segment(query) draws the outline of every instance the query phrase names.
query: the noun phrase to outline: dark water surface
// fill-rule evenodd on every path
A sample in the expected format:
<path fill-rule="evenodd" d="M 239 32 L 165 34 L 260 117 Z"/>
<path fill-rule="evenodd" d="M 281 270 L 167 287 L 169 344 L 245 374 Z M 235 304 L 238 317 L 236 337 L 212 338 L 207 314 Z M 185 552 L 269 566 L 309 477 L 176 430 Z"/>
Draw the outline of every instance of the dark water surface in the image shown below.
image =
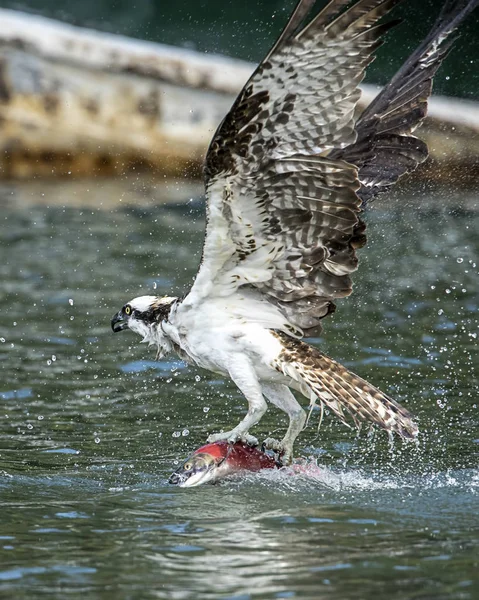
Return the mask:
<path fill-rule="evenodd" d="M 361 253 L 362 262 L 353 297 L 342 302 L 318 342 L 325 351 L 406 404 L 417 415 L 422 433 L 418 444 L 390 446 L 384 433 L 358 435 L 329 416 L 317 433 L 318 414 L 298 442 L 297 451 L 324 466 L 324 476 L 315 478 L 271 472 L 188 490 L 168 486 L 167 477 L 181 459 L 204 441 L 208 433 L 236 424 L 244 412 L 244 403 L 232 385 L 173 360 L 156 363 L 154 350 L 140 345 L 130 332 L 113 336 L 108 321 L 124 302 L 143 293 L 183 292 L 196 270 L 203 233 L 203 214 L 196 201 L 182 206 L 131 207 L 126 199 L 115 209 L 95 208 L 91 196 L 102 198 L 102 182 L 75 194 L 75 207 L 68 207 L 72 187 L 45 190 L 41 205 L 18 202 L 19 189 L 4 189 L 0 197 L 0 402 L 0 598 L 137 598 L 246 600 L 250 598 L 366 599 L 479 599 L 479 420 L 478 416 L 479 214 L 473 210 L 447 211 L 446 195 L 403 197 L 390 208 L 383 204 L 368 214 L 369 244 Z M 282 415 L 272 408 L 254 432 L 261 438 L 281 435 L 286 423 Z"/>

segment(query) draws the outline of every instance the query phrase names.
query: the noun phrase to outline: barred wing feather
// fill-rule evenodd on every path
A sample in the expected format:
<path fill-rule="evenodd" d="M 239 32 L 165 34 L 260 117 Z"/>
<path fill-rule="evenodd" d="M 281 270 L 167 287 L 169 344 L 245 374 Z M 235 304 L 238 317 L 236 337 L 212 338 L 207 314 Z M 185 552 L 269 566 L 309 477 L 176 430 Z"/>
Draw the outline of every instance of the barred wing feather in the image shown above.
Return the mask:
<path fill-rule="evenodd" d="M 428 156 L 428 149 L 424 142 L 411 134 L 421 124 L 427 113 L 427 101 L 431 93 L 433 78 L 455 41 L 455 36 L 450 37 L 460 24 L 479 4 L 479 0 L 446 0 L 438 17 L 427 36 L 401 67 L 396 74 L 364 111 L 356 123 L 357 140 L 349 146 L 333 151 L 331 155 L 355 164 L 359 170 L 358 175 L 361 185 L 358 194 L 364 205 L 380 193 L 388 190 L 402 176 L 415 170 Z"/>
<path fill-rule="evenodd" d="M 240 286 L 255 288 L 284 315 L 293 333 L 311 335 L 320 329 L 320 320 L 335 309 L 334 300 L 352 293 L 350 274 L 357 269 L 356 249 L 366 243 L 365 226 L 360 217 L 361 206 L 428 157 L 426 144 L 411 134 L 425 116 L 434 74 L 453 43 L 448 36 L 477 4 L 479 0 L 447 0 L 429 35 L 356 122 L 354 113 L 360 94 L 358 86 L 381 38 L 394 23 L 378 23 L 400 0 L 332 0 L 317 14 L 313 14 L 316 0 L 300 0 L 278 41 L 250 78 L 215 134 L 206 157 L 207 228 L 201 265 L 194 283 L 184 303 L 194 305 L 208 297 L 233 295 Z"/>
<path fill-rule="evenodd" d="M 341 159 L 327 157 L 331 149 L 347 147 L 355 142 L 354 112 L 360 95 L 358 85 L 382 35 L 392 24 L 376 24 L 399 0 L 362 0 L 343 10 L 348 1 L 334 0 L 304 25 L 305 15 L 315 2 L 302 0 L 273 49 L 253 74 L 214 136 L 207 155 L 205 169 L 208 206 L 206 236 L 201 267 L 186 302 L 194 303 L 211 295 L 230 295 L 240 286 L 253 286 L 279 307 L 294 326 L 310 331 L 319 326 L 319 320 L 334 308 L 333 300 L 351 293 L 350 273 L 357 268 L 356 248 L 364 242 L 364 227 L 359 217 L 360 201 L 356 193 L 359 187 L 356 167 Z"/>

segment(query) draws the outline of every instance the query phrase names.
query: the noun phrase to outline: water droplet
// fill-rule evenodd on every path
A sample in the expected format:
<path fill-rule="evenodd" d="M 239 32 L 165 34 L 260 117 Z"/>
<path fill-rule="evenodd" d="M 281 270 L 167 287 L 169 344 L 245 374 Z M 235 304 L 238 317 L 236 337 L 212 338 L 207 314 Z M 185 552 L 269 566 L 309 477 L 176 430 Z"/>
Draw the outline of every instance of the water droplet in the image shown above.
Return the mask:
<path fill-rule="evenodd" d="M 460 257 L 457 258 L 457 263 L 459 264 L 463 263 L 463 261 L 464 259 Z"/>
<path fill-rule="evenodd" d="M 195 381 L 198 382 L 202 381 L 201 380 L 201 377 L 198 375 L 195 376 Z"/>
<path fill-rule="evenodd" d="M 3 337 L 0 337 L 0 341 L 1 343 L 5 343 L 6 341 L 7 340 Z"/>
<path fill-rule="evenodd" d="M 437 313 L 440 317 L 442 315 L 444 314 L 444 310 L 443 309 L 439 309 Z"/>
<path fill-rule="evenodd" d="M 208 413 L 210 409 L 209 407 L 205 406 L 203 408 L 203 412 L 206 413 Z"/>
<path fill-rule="evenodd" d="M 172 436 L 175 438 L 176 438 L 180 437 L 181 433 L 180 431 L 177 431 L 173 432 Z"/>
<path fill-rule="evenodd" d="M 184 429 L 181 434 L 184 437 L 188 436 L 190 432 L 189 431 L 188 429 Z"/>
<path fill-rule="evenodd" d="M 40 421 L 44 419 L 44 416 L 43 415 L 39 415 L 38 417 L 38 421 L 39 419 Z"/>
<path fill-rule="evenodd" d="M 51 359 L 54 363 L 56 360 L 56 355 L 52 355 Z"/>
<path fill-rule="evenodd" d="M 95 443 L 98 444 L 102 441 L 101 440 L 99 437 L 95 437 L 94 440 Z"/>
<path fill-rule="evenodd" d="M 74 302 L 74 300 L 70 298 L 68 301 L 71 306 L 73 306 Z"/>
<path fill-rule="evenodd" d="M 157 284 L 155 281 L 153 284 L 153 289 L 156 290 L 157 288 Z"/>
<path fill-rule="evenodd" d="M 33 425 L 30 423 L 27 424 L 27 429 L 31 430 L 32 428 L 33 430 Z"/>
<path fill-rule="evenodd" d="M 445 290 L 446 292 L 446 294 L 450 294 L 451 292 L 451 291 L 449 288 Z"/>

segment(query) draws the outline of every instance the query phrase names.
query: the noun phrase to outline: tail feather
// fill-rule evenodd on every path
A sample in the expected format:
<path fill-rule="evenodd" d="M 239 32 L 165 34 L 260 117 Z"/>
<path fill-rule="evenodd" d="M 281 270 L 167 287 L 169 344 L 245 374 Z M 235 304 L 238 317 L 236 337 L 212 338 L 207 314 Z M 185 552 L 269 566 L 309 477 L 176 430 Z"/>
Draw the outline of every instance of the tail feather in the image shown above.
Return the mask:
<path fill-rule="evenodd" d="M 301 341 L 277 332 L 284 347 L 275 365 L 278 370 L 293 380 L 298 390 L 309 399 L 312 406 L 318 400 L 327 407 L 344 423 L 348 425 L 349 418 L 357 428 L 364 421 L 369 421 L 392 433 L 406 439 L 413 439 L 418 435 L 418 429 L 410 412 L 398 403 L 364 380 L 318 350 Z"/>

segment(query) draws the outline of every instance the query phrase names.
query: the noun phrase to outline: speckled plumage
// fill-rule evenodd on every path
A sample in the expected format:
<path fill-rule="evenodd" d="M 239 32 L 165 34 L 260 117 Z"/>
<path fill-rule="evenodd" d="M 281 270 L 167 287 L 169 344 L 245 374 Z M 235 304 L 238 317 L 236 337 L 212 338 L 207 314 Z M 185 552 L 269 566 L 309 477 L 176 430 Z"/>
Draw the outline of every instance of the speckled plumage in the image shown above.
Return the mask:
<path fill-rule="evenodd" d="M 319 332 L 321 320 L 335 309 L 335 300 L 350 295 L 352 288 L 350 276 L 358 267 L 357 249 L 366 244 L 365 225 L 360 216 L 363 205 L 427 157 L 427 147 L 411 134 L 425 116 L 433 76 L 452 43 L 447 38 L 479 0 L 448 0 L 428 36 L 391 81 L 357 120 L 355 111 L 360 92 L 358 86 L 381 38 L 393 23 L 379 22 L 400 0 L 332 0 L 318 12 L 316 0 L 301 0 L 277 42 L 252 75 L 213 137 L 206 159 L 207 227 L 201 264 L 193 286 L 183 299 L 134 299 L 111 321 L 115 332 L 129 327 L 157 346 L 160 355 L 173 351 L 189 362 L 231 378 L 248 400 L 248 414 L 233 430 L 211 436 L 209 441 L 248 439 L 248 430 L 260 420 L 266 409 L 266 398 L 290 416 L 289 428 L 281 444 L 271 439 L 270 444 L 284 452 L 285 461 L 291 460 L 293 443 L 305 423 L 305 413 L 289 389 L 299 391 L 313 403 L 318 401 L 330 408 L 343 422 L 367 420 L 406 439 L 416 436 L 418 430 L 409 412 L 379 390 L 299 339 Z"/>
<path fill-rule="evenodd" d="M 284 349 L 273 363 L 276 369 L 296 382 L 301 393 L 310 399 L 310 407 L 318 401 L 326 406 L 346 425 L 351 420 L 355 426 L 360 427 L 360 421 L 368 421 L 377 425 L 406 439 L 416 437 L 418 429 L 410 412 L 398 403 L 370 384 L 315 348 L 301 341 L 278 332 L 274 333 L 280 340 Z"/>
<path fill-rule="evenodd" d="M 280 307 L 292 325 L 312 334 L 319 332 L 320 320 L 334 309 L 334 299 L 349 295 L 352 290 L 350 275 L 357 267 L 356 248 L 364 243 L 363 226 L 359 216 L 360 201 L 356 193 L 360 186 L 356 167 L 340 159 L 332 159 L 327 156 L 331 150 L 349 146 L 355 142 L 354 112 L 360 95 L 358 87 L 382 34 L 391 26 L 376 24 L 399 0 L 361 0 L 342 13 L 345 2 L 335 0 L 329 4 L 298 33 L 292 34 L 299 21 L 286 28 L 277 44 L 254 73 L 214 136 L 206 159 L 205 170 L 209 209 L 209 223 L 200 272 L 192 293 L 197 294 L 202 286 L 204 269 L 212 276 L 209 267 L 218 253 L 217 243 L 210 244 L 210 230 L 227 225 L 228 236 L 225 245 L 232 257 L 216 269 L 214 276 L 216 285 L 224 285 L 224 279 L 234 279 L 234 286 L 253 285 Z M 298 5 L 299 15 L 315 3 L 303 2 Z M 262 261 L 254 260 L 261 254 L 266 255 Z"/>

